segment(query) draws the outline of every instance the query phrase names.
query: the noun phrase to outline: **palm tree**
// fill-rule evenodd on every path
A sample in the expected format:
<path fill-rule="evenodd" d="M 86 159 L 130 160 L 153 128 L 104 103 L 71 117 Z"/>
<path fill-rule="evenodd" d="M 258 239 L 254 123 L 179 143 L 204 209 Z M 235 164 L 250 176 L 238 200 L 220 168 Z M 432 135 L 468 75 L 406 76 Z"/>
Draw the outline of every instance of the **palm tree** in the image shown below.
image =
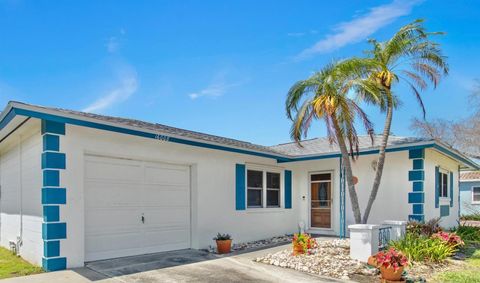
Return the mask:
<path fill-rule="evenodd" d="M 428 88 L 428 82 L 432 83 L 435 89 L 442 76 L 448 74 L 448 65 L 445 58 L 442 54 L 439 44 L 430 40 L 431 36 L 444 34 L 440 32 L 427 32 L 422 24 L 424 20 L 416 20 L 400 29 L 392 38 L 384 42 L 379 42 L 375 40 L 369 40 L 373 47 L 373 49 L 367 53 L 371 56 L 366 59 L 376 61 L 377 67 L 373 69 L 367 79 L 380 85 L 383 98 L 379 99 L 379 96 L 370 97 L 369 93 L 362 93 L 361 89 L 359 93 L 367 102 L 371 102 L 378 105 L 382 111 L 386 112 L 386 116 L 382 138 L 379 150 L 379 154 L 374 182 L 367 206 L 364 213 L 362 222 L 366 224 L 374 201 L 377 195 L 383 171 L 386 153 L 385 151 L 388 141 L 394 109 L 397 105 L 397 97 L 392 90 L 393 86 L 402 83 L 406 84 L 411 90 L 413 94 L 416 98 L 423 112 L 424 119 L 426 113 L 420 92 Z"/>
<path fill-rule="evenodd" d="M 349 60 L 330 64 L 307 79 L 299 81 L 292 86 L 288 93 L 286 103 L 286 110 L 288 118 L 292 120 L 291 135 L 292 139 L 299 142 L 303 135 L 305 138 L 313 120 L 323 119 L 327 127 L 327 133 L 330 143 L 335 143 L 339 146 L 345 170 L 347 183 L 354 216 L 356 223 L 360 223 L 362 218 L 357 195 L 354 186 L 350 156 L 354 159 L 359 148 L 357 132 L 354 124 L 357 117 L 361 120 L 365 129 L 373 139 L 373 125 L 364 112 L 354 100 L 348 97 L 349 91 L 353 88 L 364 93 L 368 93 L 371 98 L 375 96 L 377 90 L 375 82 L 361 79 L 369 65 L 367 61 L 354 58 Z"/>

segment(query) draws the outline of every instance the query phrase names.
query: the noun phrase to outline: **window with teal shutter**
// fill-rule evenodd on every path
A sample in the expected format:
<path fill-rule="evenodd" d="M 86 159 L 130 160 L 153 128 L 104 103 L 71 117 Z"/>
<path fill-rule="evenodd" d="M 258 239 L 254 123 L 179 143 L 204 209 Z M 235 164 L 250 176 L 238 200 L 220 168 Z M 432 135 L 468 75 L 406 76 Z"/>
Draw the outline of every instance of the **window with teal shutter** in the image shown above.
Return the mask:
<path fill-rule="evenodd" d="M 245 210 L 245 197 L 246 193 L 245 176 L 246 166 L 243 164 L 236 164 L 235 177 L 236 178 L 235 195 L 236 210 Z"/>
<path fill-rule="evenodd" d="M 450 207 L 453 207 L 454 187 L 453 176 L 453 172 L 450 172 L 450 197 L 449 195 L 450 199 Z"/>
<path fill-rule="evenodd" d="M 285 170 L 284 174 L 285 190 L 285 208 L 288 209 L 292 208 L 292 172 L 289 170 Z"/>
<path fill-rule="evenodd" d="M 438 166 L 436 166 L 435 169 L 435 208 L 439 208 L 439 204 L 440 190 L 440 171 Z"/>

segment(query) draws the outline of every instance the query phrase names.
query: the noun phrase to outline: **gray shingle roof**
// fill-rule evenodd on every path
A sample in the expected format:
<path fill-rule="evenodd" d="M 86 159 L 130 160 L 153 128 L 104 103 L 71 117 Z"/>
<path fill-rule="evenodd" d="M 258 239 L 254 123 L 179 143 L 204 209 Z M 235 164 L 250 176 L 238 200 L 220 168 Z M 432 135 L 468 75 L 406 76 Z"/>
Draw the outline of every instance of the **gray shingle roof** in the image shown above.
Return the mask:
<path fill-rule="evenodd" d="M 11 102 L 13 103 L 56 112 L 60 114 L 72 115 L 86 118 L 96 120 L 100 123 L 105 122 L 148 130 L 154 131 L 162 135 L 181 137 L 223 145 L 229 146 L 271 154 L 279 156 L 292 157 L 333 153 L 339 153 L 338 146 L 330 144 L 327 138 L 318 138 L 307 140 L 301 142 L 302 147 L 294 142 L 281 144 L 273 146 L 264 146 L 229 138 L 213 135 L 197 132 L 156 123 L 152 123 L 138 120 L 90 113 L 72 110 L 32 105 L 20 102 Z M 390 135 L 388 146 L 392 146 L 408 144 L 431 140 L 427 139 L 410 137 L 401 137 Z M 359 136 L 360 146 L 360 150 L 375 149 L 379 144 L 382 136 L 376 136 L 373 147 L 369 136 Z"/>
<path fill-rule="evenodd" d="M 304 156 L 309 155 L 335 153 L 339 152 L 339 147 L 335 144 L 330 144 L 327 137 L 317 138 L 306 140 L 301 142 L 300 145 L 294 142 L 271 146 L 270 148 L 277 152 L 287 155 L 294 156 Z M 418 138 L 414 137 L 403 137 L 391 135 L 389 138 L 387 147 L 430 141 L 431 139 Z M 368 136 L 359 136 L 359 149 L 362 150 L 374 149 L 378 147 L 381 142 L 382 135 L 376 135 L 374 138 L 374 142 L 372 146 L 372 139 Z"/>

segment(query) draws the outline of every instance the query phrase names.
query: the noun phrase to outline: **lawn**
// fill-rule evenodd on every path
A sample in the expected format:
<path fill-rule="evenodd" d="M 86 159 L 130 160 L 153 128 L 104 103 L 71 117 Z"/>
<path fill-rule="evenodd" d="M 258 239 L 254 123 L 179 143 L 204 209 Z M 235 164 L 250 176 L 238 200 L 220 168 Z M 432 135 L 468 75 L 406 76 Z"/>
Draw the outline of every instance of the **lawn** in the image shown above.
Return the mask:
<path fill-rule="evenodd" d="M 4 248 L 0 248 L 0 279 L 35 274 L 43 272 L 41 268 L 33 265 L 27 262 L 21 258 L 17 256 L 12 254 L 11 252 Z"/>
<path fill-rule="evenodd" d="M 469 257 L 466 260 L 466 265 L 460 270 L 452 271 L 448 271 L 440 274 L 435 277 L 434 282 L 456 282 L 469 283 L 480 282 L 480 249 L 472 247 L 467 250 L 466 253 Z"/>

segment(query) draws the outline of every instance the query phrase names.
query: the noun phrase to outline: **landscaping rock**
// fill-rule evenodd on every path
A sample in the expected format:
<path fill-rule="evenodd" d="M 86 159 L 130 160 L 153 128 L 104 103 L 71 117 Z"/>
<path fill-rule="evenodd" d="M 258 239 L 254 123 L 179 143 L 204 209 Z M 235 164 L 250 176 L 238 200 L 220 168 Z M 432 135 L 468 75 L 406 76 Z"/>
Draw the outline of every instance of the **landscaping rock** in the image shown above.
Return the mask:
<path fill-rule="evenodd" d="M 375 271 L 366 270 L 366 265 L 356 260 L 351 259 L 349 253 L 349 240 L 328 240 L 326 241 L 318 241 L 318 248 L 312 250 L 312 255 L 301 255 L 293 256 L 292 249 L 288 249 L 272 254 L 268 254 L 262 257 L 255 259 L 256 262 L 264 263 L 293 269 L 305 272 L 346 280 L 350 278 L 353 274 L 365 272 L 371 274 Z"/>
<path fill-rule="evenodd" d="M 234 243 L 232 246 L 232 251 L 240 251 L 256 249 L 273 246 L 292 242 L 293 236 L 293 235 L 288 234 L 283 236 L 278 236 L 266 239 L 244 243 Z M 209 252 L 214 253 L 216 253 L 216 247 L 210 245 Z"/>

